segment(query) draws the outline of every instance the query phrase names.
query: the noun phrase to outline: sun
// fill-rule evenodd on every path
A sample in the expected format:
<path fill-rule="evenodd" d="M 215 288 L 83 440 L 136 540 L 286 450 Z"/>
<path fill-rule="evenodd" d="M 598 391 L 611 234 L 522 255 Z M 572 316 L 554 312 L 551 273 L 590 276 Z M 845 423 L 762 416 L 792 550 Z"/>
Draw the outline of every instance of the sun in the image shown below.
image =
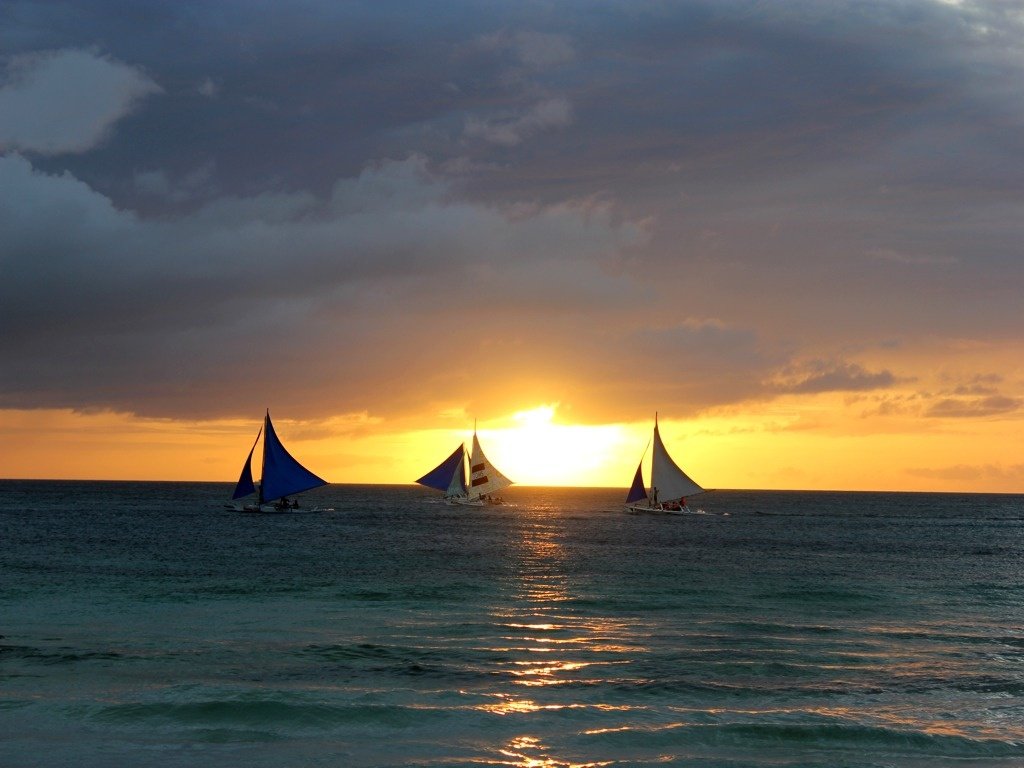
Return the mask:
<path fill-rule="evenodd" d="M 632 441 L 626 429 L 619 425 L 569 425 L 556 421 L 558 407 L 556 403 L 541 405 L 514 413 L 499 426 L 478 429 L 485 452 L 502 472 L 518 484 L 550 486 L 603 486 L 628 484 L 629 478 L 609 477 L 608 468 L 619 465 L 621 455 L 632 447 Z"/>

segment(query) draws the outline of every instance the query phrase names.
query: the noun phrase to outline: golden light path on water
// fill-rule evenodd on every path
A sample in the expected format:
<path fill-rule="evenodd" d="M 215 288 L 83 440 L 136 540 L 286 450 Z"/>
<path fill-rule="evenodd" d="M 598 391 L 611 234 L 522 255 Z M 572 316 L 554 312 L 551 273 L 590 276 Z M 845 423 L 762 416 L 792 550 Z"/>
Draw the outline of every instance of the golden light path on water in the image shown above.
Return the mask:
<path fill-rule="evenodd" d="M 558 538 L 562 529 L 554 519 L 547 519 L 543 510 L 533 509 L 523 516 L 513 560 L 513 594 L 509 604 L 492 612 L 492 618 L 505 632 L 499 637 L 505 644 L 488 650 L 527 658 L 516 658 L 503 665 L 502 672 L 509 685 L 521 690 L 494 694 L 495 701 L 478 705 L 476 709 L 493 714 L 515 717 L 572 710 L 590 710 L 604 712 L 627 712 L 638 708 L 634 706 L 579 701 L 565 695 L 558 701 L 542 700 L 528 695 L 530 690 L 556 691 L 580 685 L 596 686 L 606 680 L 598 673 L 588 675 L 592 668 L 631 664 L 634 655 L 644 653 L 644 647 L 634 642 L 635 626 L 621 620 L 583 616 L 565 606 L 573 598 L 566 566 L 567 551 Z M 515 768 L 587 768 L 609 765 L 615 761 L 580 761 L 555 755 L 539 734 L 523 733 L 499 745 L 496 752 L 505 758 L 485 761 L 490 764 L 511 766 Z"/>

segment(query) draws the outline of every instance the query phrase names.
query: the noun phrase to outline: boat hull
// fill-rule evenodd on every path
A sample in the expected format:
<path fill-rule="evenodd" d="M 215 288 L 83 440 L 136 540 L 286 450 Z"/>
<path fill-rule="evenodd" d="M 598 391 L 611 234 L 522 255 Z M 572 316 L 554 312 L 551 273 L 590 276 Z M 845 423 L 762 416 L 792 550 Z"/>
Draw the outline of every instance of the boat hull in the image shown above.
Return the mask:
<path fill-rule="evenodd" d="M 499 500 L 489 499 L 485 500 L 480 498 L 452 497 L 446 499 L 446 503 L 453 505 L 476 507 L 500 506 L 504 503 Z"/>
<path fill-rule="evenodd" d="M 325 511 L 318 507 L 310 508 L 306 508 L 299 506 L 280 506 L 273 504 L 247 504 L 225 503 L 225 509 L 239 513 L 258 514 L 293 514 Z"/>
<path fill-rule="evenodd" d="M 633 514 L 677 515 L 692 515 L 703 514 L 703 510 L 693 510 L 686 505 L 676 508 L 667 508 L 663 505 L 652 506 L 645 504 L 630 504 L 626 506 L 626 511 Z"/>

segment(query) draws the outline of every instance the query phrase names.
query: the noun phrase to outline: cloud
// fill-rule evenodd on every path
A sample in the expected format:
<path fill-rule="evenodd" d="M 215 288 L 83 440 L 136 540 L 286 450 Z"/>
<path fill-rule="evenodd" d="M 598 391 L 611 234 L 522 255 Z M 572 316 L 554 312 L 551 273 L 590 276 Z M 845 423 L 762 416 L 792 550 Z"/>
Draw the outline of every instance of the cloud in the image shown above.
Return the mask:
<path fill-rule="evenodd" d="M 114 124 L 130 112 L 143 97 L 160 92 L 160 87 L 139 70 L 88 50 L 67 49 L 49 52 L 18 55 L 9 60 L 4 86 L 0 89 L 0 150 L 30 152 L 45 155 L 86 152 L 100 144 L 110 133 Z"/>
<path fill-rule="evenodd" d="M 201 82 L 197 88 L 197 91 L 202 95 L 208 98 L 214 98 L 220 93 L 220 86 L 209 77 L 207 77 Z"/>
<path fill-rule="evenodd" d="M 1019 488 L 1024 482 L 1024 463 L 1012 464 L 993 464 L 959 464 L 936 468 L 908 468 L 907 473 L 913 476 L 939 480 L 954 481 L 962 481 L 969 484 L 969 487 L 978 487 L 982 480 L 987 486 L 996 483 L 1010 483 Z"/>
<path fill-rule="evenodd" d="M 882 261 L 911 266 L 936 266 L 949 265 L 959 263 L 957 258 L 947 255 L 936 256 L 917 254 L 911 254 L 892 249 L 882 248 L 873 248 L 866 253 L 869 257 Z"/>
<path fill-rule="evenodd" d="M 543 33 L 531 30 L 521 30 L 513 33 L 508 30 L 482 36 L 477 41 L 478 48 L 489 51 L 502 52 L 507 51 L 513 53 L 518 63 L 532 70 L 541 71 L 571 62 L 575 59 L 576 54 L 569 37 L 562 34 Z"/>
<path fill-rule="evenodd" d="M 132 182 L 135 190 L 142 196 L 160 199 L 177 203 L 196 198 L 213 187 L 214 175 L 214 167 L 212 163 L 207 163 L 183 174 L 180 178 L 172 181 L 164 170 L 136 171 L 133 175 Z"/>
<path fill-rule="evenodd" d="M 585 311 L 612 292 L 601 263 L 610 254 L 639 242 L 643 232 L 628 222 L 614 223 L 606 210 L 589 203 L 507 210 L 452 199 L 448 184 L 430 174 L 421 158 L 381 162 L 337 183 L 327 198 L 301 193 L 268 193 L 246 198 L 219 198 L 187 214 L 149 219 L 119 207 L 72 176 L 44 174 L 17 155 L 0 158 L 0 181 L 15 203 L 0 210 L 0 260 L 6 278 L 0 286 L 0 321 L 5 329 L 0 349 L 7 362 L 0 375 L 4 407 L 102 407 L 158 414 L 213 414 L 266 402 L 268 388 L 304 402 L 306 410 L 334 412 L 346 402 L 392 409 L 430 396 L 430 381 L 449 381 L 448 390 L 465 397 L 475 386 L 463 364 L 469 349 L 494 342 L 497 358 L 515 354 L 527 324 L 515 325 L 526 309 L 536 313 L 540 338 L 546 316 Z M 484 373 L 485 382 L 510 378 L 501 366 Z"/>
<path fill-rule="evenodd" d="M 516 116 L 508 116 L 483 119 L 471 116 L 466 122 L 464 135 L 469 138 L 479 138 L 491 143 L 511 147 L 519 144 L 525 139 L 536 133 L 548 129 L 565 127 L 572 123 L 572 108 L 567 100 L 559 97 L 542 100 L 536 103 L 524 114 Z"/>
<path fill-rule="evenodd" d="M 62 96 L 43 99 L 43 75 L 74 54 L 86 65 L 66 77 L 100 117 L 15 125 L 11 110 L 0 109 L 0 141 L 26 156 L 3 158 L 0 250 L 6 286 L 0 286 L 1 389 L 9 402 L 115 406 L 169 414 L 260 407 L 271 393 L 310 410 L 410 409 L 427 400 L 441 408 L 497 407 L 525 394 L 579 408 L 586 399 L 647 413 L 654 402 L 683 414 L 745 400 L 827 392 L 885 392 L 901 376 L 945 369 L 956 356 L 981 355 L 946 341 L 967 338 L 995 349 L 980 364 L 1006 376 L 1001 391 L 947 390 L 879 401 L 883 411 L 1011 413 L 1018 390 L 1019 307 L 1024 233 L 1021 18 L 999 3 L 750 3 L 733 0 L 604 4 L 584 19 L 570 9 L 509 5 L 498 16 L 474 5 L 399 8 L 386 4 L 318 4 L 299 15 L 274 5 L 160 6 L 160 22 L 114 13 L 103 3 L 82 5 L 69 25 L 64 6 L 14 1 L 22 9 L 1 32 L 14 56 L 1 92 L 38 115 L 41 104 L 78 103 Z M 899 357 L 865 343 L 898 337 Z M 86 50 L 102 39 L 107 57 Z"/>
<path fill-rule="evenodd" d="M 790 368 L 782 372 L 773 383 L 773 388 L 780 393 L 801 394 L 813 394 L 829 392 L 851 392 L 883 389 L 892 386 L 898 379 L 887 369 L 873 372 L 856 363 L 825 360 L 815 360 L 807 362 L 796 368 Z"/>
<path fill-rule="evenodd" d="M 1024 404 L 1024 398 L 995 394 L 979 397 L 951 397 L 940 399 L 925 410 L 924 415 L 928 417 L 939 418 L 985 418 L 1010 414 L 1020 411 Z"/>
<path fill-rule="evenodd" d="M 574 415 L 578 418 L 600 418 L 600 414 L 614 411 L 621 418 L 641 418 L 656 409 L 669 418 L 688 417 L 719 406 L 776 396 L 764 383 L 771 373 L 789 360 L 792 352 L 787 346 L 763 337 L 752 328 L 728 324 L 716 319 L 677 317 L 683 307 L 672 299 L 637 303 L 624 296 L 619 282 L 619 295 L 610 294 L 599 313 L 548 331 L 552 355 L 543 361 L 545 368 L 560 374 L 554 378 L 586 383 L 586 409 L 578 405 Z M 578 403 L 573 386 L 565 386 L 563 401 Z M 600 327 L 605 331 L 600 334 L 593 332 Z"/>

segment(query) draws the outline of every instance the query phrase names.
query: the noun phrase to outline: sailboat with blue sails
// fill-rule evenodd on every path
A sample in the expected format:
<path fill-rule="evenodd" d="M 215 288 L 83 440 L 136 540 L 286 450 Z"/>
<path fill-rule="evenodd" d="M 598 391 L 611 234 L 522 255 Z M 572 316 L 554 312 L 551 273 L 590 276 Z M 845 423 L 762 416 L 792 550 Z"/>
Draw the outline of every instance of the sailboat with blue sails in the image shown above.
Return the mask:
<path fill-rule="evenodd" d="M 661 438 L 656 414 L 653 438 L 653 445 L 651 471 L 651 488 L 649 494 L 645 487 L 643 475 L 643 455 L 626 498 L 626 510 L 633 513 L 690 514 L 695 513 L 687 505 L 686 498 L 702 493 L 706 491 L 688 476 L 675 462 L 669 454 Z"/>
<path fill-rule="evenodd" d="M 460 444 L 452 454 L 434 469 L 416 481 L 419 484 L 444 492 L 445 503 L 472 506 L 500 505 L 504 502 L 495 493 L 513 484 L 492 465 L 483 452 L 474 426 L 472 453 L 469 458 L 470 471 L 467 476 L 465 444 Z"/>
<path fill-rule="evenodd" d="M 276 433 L 268 409 L 264 422 L 244 463 L 235 489 L 227 508 L 241 512 L 261 512 L 265 513 L 284 512 L 299 508 L 299 500 L 288 497 L 328 484 L 327 482 L 301 465 L 284 447 Z M 261 435 L 263 436 L 262 475 L 259 484 L 254 483 L 251 468 L 252 458 Z M 257 498 L 247 503 L 239 501 L 253 495 Z"/>

